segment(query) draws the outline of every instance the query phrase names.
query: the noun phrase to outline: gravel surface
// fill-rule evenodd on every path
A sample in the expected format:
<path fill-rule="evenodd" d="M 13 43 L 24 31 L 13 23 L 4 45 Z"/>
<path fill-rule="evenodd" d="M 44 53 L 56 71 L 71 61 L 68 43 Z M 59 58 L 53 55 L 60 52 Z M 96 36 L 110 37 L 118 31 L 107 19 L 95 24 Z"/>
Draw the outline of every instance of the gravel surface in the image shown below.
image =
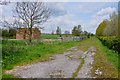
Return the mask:
<path fill-rule="evenodd" d="M 81 62 L 81 57 L 84 58 L 85 62 L 85 64 L 83 64 L 83 66 L 80 70 L 78 74 L 77 78 L 86 78 L 90 77 L 90 71 L 92 67 L 92 64 L 94 60 L 92 56 L 93 56 L 93 51 L 94 53 L 95 49 L 91 52 L 91 50 L 95 47 L 91 47 L 88 51 L 85 52 L 81 51 L 78 47 L 74 47 L 69 49 L 68 48 L 68 52 L 64 52 L 63 54 L 58 54 L 53 56 L 54 60 L 47 61 L 43 62 L 39 62 L 31 65 L 22 66 L 9 71 L 6 71 L 6 73 L 13 74 L 18 77 L 23 78 L 71 78 L 73 73 L 76 71 Z"/>
<path fill-rule="evenodd" d="M 90 73 L 91 71 L 94 59 L 93 57 L 95 53 L 96 50 L 95 47 L 91 47 L 88 49 L 89 50 L 85 52 L 84 64 L 83 65 L 78 74 L 77 78 L 92 78 L 90 74 L 92 73 Z"/>
<path fill-rule="evenodd" d="M 64 52 L 64 54 L 59 54 L 52 56 L 56 59 L 50 61 L 40 62 L 30 65 L 29 66 L 27 69 L 23 69 L 25 68 L 18 70 L 20 69 L 17 69 L 11 73 L 14 74 L 16 76 L 23 78 L 51 78 L 49 77 L 58 78 L 69 78 L 73 75 L 72 74 L 77 68 L 80 63 L 81 60 L 77 58 L 83 54 L 83 52 L 79 50 L 75 52 L 73 51 L 77 49 L 75 48 L 71 48 L 71 50 L 67 52 Z M 71 57 L 68 56 L 70 55 Z M 24 67 L 26 67 L 25 65 Z"/>

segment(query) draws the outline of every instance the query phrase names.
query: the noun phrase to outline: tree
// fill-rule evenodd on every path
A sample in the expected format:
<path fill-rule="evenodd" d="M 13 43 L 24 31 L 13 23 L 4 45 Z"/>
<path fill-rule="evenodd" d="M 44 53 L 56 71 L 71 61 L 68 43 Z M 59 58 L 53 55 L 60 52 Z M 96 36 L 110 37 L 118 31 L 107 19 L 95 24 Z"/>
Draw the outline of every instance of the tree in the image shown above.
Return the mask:
<path fill-rule="evenodd" d="M 118 2 L 118 28 L 117 32 L 118 30 L 117 37 L 120 37 L 120 2 Z"/>
<path fill-rule="evenodd" d="M 103 36 L 119 36 L 119 30 L 120 26 L 118 22 L 119 18 L 118 19 L 118 14 L 115 12 L 113 12 L 111 16 L 110 14 L 110 19 L 109 20 L 105 20 L 101 23 L 100 24 L 96 31 L 96 35 Z"/>
<path fill-rule="evenodd" d="M 6 4 L 10 3 L 10 1 L 2 0 L 1 2 L 0 0 L 0 5 L 8 5 Z"/>
<path fill-rule="evenodd" d="M 61 33 L 61 27 L 60 29 L 58 25 L 56 32 L 56 34 L 60 35 Z"/>
<path fill-rule="evenodd" d="M 89 33 L 86 31 L 84 31 L 84 35 L 87 35 Z"/>
<path fill-rule="evenodd" d="M 100 24 L 96 30 L 96 35 L 99 36 L 103 36 L 103 32 L 105 28 L 107 25 L 107 21 L 105 20 L 101 23 Z"/>
<path fill-rule="evenodd" d="M 44 3 L 42 2 L 17 2 L 16 5 L 15 9 L 16 15 L 21 21 L 22 19 L 23 24 L 22 22 L 22 27 L 26 28 L 27 29 L 28 27 L 29 31 L 29 34 L 28 32 L 29 37 L 29 41 L 31 44 L 32 40 L 32 35 L 33 31 L 32 33 L 32 28 L 36 27 L 41 28 L 40 25 L 41 23 L 42 25 L 42 23 L 47 21 L 50 15 L 50 9 L 46 7 Z"/>
<path fill-rule="evenodd" d="M 118 26 L 118 17 L 116 13 L 117 12 L 113 12 L 111 16 L 110 14 L 110 19 L 109 24 L 108 28 L 109 26 L 108 30 L 112 33 L 109 35 L 116 36 L 117 36 Z"/>
<path fill-rule="evenodd" d="M 9 37 L 9 31 L 6 29 L 2 29 L 2 37 L 7 38 L 5 37 Z"/>
<path fill-rule="evenodd" d="M 82 31 L 81 25 L 78 25 L 78 32 L 81 33 Z"/>
<path fill-rule="evenodd" d="M 76 35 L 76 33 L 77 27 L 75 25 L 72 31 L 72 34 L 75 35 Z"/>
<path fill-rule="evenodd" d="M 14 38 L 16 35 L 16 29 L 11 29 L 13 28 L 9 29 L 9 37 Z"/>
<path fill-rule="evenodd" d="M 69 31 L 65 31 L 64 34 L 67 36 L 65 37 L 69 36 L 67 35 L 71 33 Z"/>
<path fill-rule="evenodd" d="M 75 36 L 80 36 L 80 35 L 82 31 L 81 25 L 77 25 L 79 26 L 75 26 L 72 31 L 72 34 Z"/>
<path fill-rule="evenodd" d="M 53 36 L 54 32 L 54 31 L 52 31 L 51 33 Z"/>

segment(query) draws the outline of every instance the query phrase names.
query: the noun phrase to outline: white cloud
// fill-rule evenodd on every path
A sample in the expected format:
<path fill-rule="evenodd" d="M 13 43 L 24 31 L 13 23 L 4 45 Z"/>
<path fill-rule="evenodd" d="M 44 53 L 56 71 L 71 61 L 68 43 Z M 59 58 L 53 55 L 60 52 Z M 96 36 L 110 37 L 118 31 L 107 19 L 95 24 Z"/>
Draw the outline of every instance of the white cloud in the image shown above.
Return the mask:
<path fill-rule="evenodd" d="M 95 33 L 96 29 L 101 22 L 106 19 L 109 19 L 109 15 L 113 13 L 113 12 L 117 10 L 114 8 L 108 7 L 103 9 L 102 9 L 95 14 L 97 15 L 92 16 L 92 20 L 90 22 L 89 27 L 91 27 L 91 31 Z"/>
<path fill-rule="evenodd" d="M 51 2 L 47 3 L 49 7 L 53 9 L 53 14 L 48 21 L 49 22 L 44 23 L 45 30 L 41 31 L 44 32 L 50 33 L 54 30 L 55 31 L 57 26 L 60 26 L 62 30 L 63 33 L 66 30 L 71 31 L 74 26 L 79 24 L 82 25 L 82 29 L 91 32 L 95 33 L 96 28 L 98 27 L 99 23 L 105 19 L 108 19 L 109 17 L 109 13 L 110 15 L 113 11 L 117 10 L 113 7 L 109 7 L 108 6 L 110 6 L 110 4 L 108 5 L 108 3 L 85 3 L 71 4 L 62 2 L 56 3 L 58 2 L 52 2 L 50 3 Z M 10 11 L 9 6 L 8 8 L 7 6 L 8 10 L 6 9 L 5 11 L 6 15 L 9 15 Z M 84 14 L 83 16 L 85 17 L 81 17 L 82 14 Z M 11 21 L 12 21 L 12 19 L 8 19 Z M 104 8 L 105 9 L 100 9 L 102 8 L 104 7 Z M 85 14 L 83 13 L 87 13 L 87 15 Z M 106 6 L 108 7 L 107 8 L 105 8 Z M 93 15 L 94 15 L 93 17 L 92 15 Z M 91 19 L 91 15 L 92 17 Z M 99 10 L 101 11 L 98 11 Z"/>
<path fill-rule="evenodd" d="M 91 32 L 95 33 L 98 26 L 102 21 L 109 18 L 109 16 L 108 15 L 102 16 L 96 16 L 98 15 L 94 16 L 90 22 L 89 26 L 90 32 Z"/>
<path fill-rule="evenodd" d="M 65 8 L 66 3 L 58 2 L 60 3 L 54 2 L 50 2 L 52 3 L 46 3 L 47 5 L 50 9 L 52 13 L 50 14 L 53 16 L 58 16 L 65 15 L 67 12 Z"/>
<path fill-rule="evenodd" d="M 3 9 L 4 5 L 0 5 L 0 19 L 3 15 Z"/>
<path fill-rule="evenodd" d="M 64 14 L 66 15 L 55 17 L 51 17 L 48 22 L 47 22 L 43 25 L 45 28 L 46 29 L 42 31 L 44 32 L 51 33 L 51 32 L 56 30 L 57 26 L 58 26 L 62 29 L 62 33 L 65 33 L 63 32 L 67 30 L 71 32 L 72 28 L 76 25 L 81 24 L 83 23 L 79 20 L 74 20 L 73 16 L 74 17 L 76 16 L 72 14 Z"/>
<path fill-rule="evenodd" d="M 108 15 L 114 12 L 115 10 L 116 12 L 116 8 L 106 7 L 108 8 L 103 9 L 98 12 L 97 11 L 97 15 L 103 16 L 104 15 Z"/>

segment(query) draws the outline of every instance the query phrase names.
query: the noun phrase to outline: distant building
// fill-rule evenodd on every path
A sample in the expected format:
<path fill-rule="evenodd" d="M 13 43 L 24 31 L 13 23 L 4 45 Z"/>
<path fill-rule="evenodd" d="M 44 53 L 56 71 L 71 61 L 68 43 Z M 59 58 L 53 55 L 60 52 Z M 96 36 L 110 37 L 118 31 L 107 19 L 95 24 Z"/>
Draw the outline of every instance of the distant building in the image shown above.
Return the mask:
<path fill-rule="evenodd" d="M 16 39 L 23 40 L 28 40 L 29 38 L 29 29 L 27 28 L 18 28 L 16 34 Z M 37 28 L 32 28 L 32 39 L 39 39 L 40 38 L 40 34 L 41 34 L 39 29 Z"/>

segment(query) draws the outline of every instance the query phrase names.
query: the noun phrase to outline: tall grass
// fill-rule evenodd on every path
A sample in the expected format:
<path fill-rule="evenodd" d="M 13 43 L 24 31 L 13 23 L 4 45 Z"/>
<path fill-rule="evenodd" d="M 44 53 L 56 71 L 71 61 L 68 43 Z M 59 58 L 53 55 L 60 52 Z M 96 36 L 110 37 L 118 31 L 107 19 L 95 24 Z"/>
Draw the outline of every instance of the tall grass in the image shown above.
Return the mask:
<path fill-rule="evenodd" d="M 29 63 L 38 62 L 36 61 L 41 61 L 50 60 L 50 58 L 49 57 L 54 54 L 58 54 L 63 52 L 67 50 L 67 48 L 70 48 L 71 47 L 79 44 L 80 43 L 76 41 L 76 42 L 71 41 L 65 42 L 58 42 L 46 43 L 40 42 L 34 45 L 29 45 L 31 46 L 26 45 L 25 41 L 17 41 L 3 40 L 2 47 L 2 56 L 3 64 L 2 62 L 3 66 L 2 64 L 3 69 L 12 69 L 14 66 L 19 65 L 23 65 Z"/>

